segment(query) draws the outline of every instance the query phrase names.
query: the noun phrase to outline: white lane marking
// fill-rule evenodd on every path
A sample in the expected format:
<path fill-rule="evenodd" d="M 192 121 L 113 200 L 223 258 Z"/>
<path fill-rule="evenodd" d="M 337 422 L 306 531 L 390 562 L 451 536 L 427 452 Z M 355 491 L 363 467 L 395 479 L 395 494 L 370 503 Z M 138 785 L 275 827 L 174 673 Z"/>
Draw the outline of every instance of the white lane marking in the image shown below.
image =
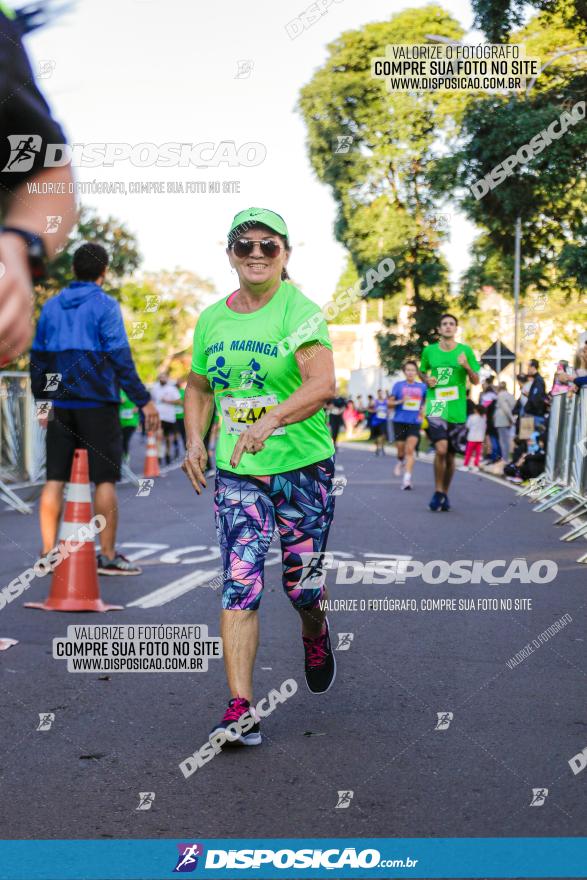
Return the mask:
<path fill-rule="evenodd" d="M 218 571 L 207 571 L 197 570 L 190 573 L 127 604 L 127 607 L 134 607 L 149 608 L 161 606 L 173 600 L 198 587 L 211 582 L 214 577 L 219 575 Z"/>
<path fill-rule="evenodd" d="M 136 561 L 150 555 L 162 550 L 166 550 L 171 546 L 168 544 L 162 544 L 143 542 L 125 542 L 119 545 L 119 547 L 124 548 L 143 548 L 145 549 L 123 554 L 131 561 Z"/>

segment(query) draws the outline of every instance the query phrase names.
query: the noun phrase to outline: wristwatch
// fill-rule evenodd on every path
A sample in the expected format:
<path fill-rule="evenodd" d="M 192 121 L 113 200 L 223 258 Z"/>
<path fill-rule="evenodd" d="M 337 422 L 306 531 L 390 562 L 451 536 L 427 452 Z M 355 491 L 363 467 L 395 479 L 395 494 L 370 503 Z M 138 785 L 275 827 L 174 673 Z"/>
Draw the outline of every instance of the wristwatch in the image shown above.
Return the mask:
<path fill-rule="evenodd" d="M 7 226 L 1 226 L 0 233 L 12 233 L 18 235 L 25 241 L 27 248 L 29 267 L 33 283 L 37 283 L 43 280 L 46 275 L 46 266 L 45 262 L 47 256 L 44 243 L 40 235 L 17 227 Z"/>

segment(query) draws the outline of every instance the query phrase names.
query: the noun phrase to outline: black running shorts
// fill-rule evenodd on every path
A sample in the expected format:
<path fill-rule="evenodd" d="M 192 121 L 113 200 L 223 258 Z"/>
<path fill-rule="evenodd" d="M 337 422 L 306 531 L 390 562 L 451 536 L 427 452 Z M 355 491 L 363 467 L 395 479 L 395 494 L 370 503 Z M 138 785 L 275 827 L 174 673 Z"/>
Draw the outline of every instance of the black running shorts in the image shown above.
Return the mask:
<path fill-rule="evenodd" d="M 117 404 L 108 404 L 99 407 L 71 409 L 53 406 L 47 428 L 46 442 L 47 460 L 47 480 L 69 481 L 74 451 L 77 448 L 85 448 L 88 452 L 90 480 L 95 483 L 119 481 L 122 455 L 122 433 L 119 417 L 119 408 Z"/>
<path fill-rule="evenodd" d="M 428 426 L 426 432 L 430 440 L 433 445 L 440 440 L 448 440 L 448 448 L 450 452 L 464 452 L 466 445 L 466 423 L 453 423 L 437 417 L 433 417 L 427 416 Z"/>
<path fill-rule="evenodd" d="M 416 423 L 417 424 L 398 422 L 393 422 L 394 438 L 396 442 L 404 442 L 411 436 L 418 438 L 420 435 L 421 425 Z"/>

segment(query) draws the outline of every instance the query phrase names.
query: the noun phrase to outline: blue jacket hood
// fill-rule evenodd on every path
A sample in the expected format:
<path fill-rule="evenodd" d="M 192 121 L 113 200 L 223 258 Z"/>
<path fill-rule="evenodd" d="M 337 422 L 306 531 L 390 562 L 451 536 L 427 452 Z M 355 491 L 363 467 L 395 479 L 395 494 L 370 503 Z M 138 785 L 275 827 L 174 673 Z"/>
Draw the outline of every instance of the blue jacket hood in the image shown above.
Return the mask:
<path fill-rule="evenodd" d="M 86 301 L 97 292 L 102 292 L 102 288 L 93 282 L 81 281 L 74 281 L 67 287 L 62 290 L 58 297 L 59 304 L 64 309 L 76 308 Z"/>

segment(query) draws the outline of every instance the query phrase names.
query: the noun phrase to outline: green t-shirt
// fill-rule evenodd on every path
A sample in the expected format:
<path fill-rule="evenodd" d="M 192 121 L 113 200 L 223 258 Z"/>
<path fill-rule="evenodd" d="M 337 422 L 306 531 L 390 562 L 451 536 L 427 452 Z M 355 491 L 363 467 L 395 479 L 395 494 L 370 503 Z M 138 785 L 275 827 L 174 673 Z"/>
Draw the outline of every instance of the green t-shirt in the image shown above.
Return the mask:
<path fill-rule="evenodd" d="M 194 335 L 192 371 L 208 377 L 220 416 L 220 428 L 216 454 L 217 467 L 238 473 L 256 475 L 270 475 L 300 468 L 332 456 L 334 449 L 323 408 L 303 421 L 279 428 L 266 440 L 264 449 L 255 455 L 244 453 L 236 470 L 230 466 L 230 458 L 240 433 L 260 418 L 268 409 L 282 402 L 300 387 L 302 381 L 294 353 L 300 346 L 315 342 L 332 349 L 327 326 L 318 306 L 306 297 L 292 283 L 283 281 L 270 301 L 253 313 L 237 313 L 228 306 L 226 297 L 203 311 L 199 318 Z"/>
<path fill-rule="evenodd" d="M 428 373 L 437 379 L 437 385 L 427 391 L 426 415 L 441 418 L 452 423 L 465 423 L 467 418 L 466 405 L 466 390 L 467 374 L 465 369 L 457 362 L 460 354 L 465 353 L 469 365 L 474 371 L 478 371 L 480 366 L 471 348 L 467 345 L 458 342 L 455 348 L 449 351 L 444 351 L 437 343 L 426 346 L 423 350 L 420 367 L 421 372 Z"/>
<path fill-rule="evenodd" d="M 138 409 L 134 403 L 129 399 L 125 391 L 121 389 L 120 392 L 120 398 L 121 402 L 119 412 L 120 423 L 122 427 L 137 427 L 139 423 L 139 414 Z"/>

